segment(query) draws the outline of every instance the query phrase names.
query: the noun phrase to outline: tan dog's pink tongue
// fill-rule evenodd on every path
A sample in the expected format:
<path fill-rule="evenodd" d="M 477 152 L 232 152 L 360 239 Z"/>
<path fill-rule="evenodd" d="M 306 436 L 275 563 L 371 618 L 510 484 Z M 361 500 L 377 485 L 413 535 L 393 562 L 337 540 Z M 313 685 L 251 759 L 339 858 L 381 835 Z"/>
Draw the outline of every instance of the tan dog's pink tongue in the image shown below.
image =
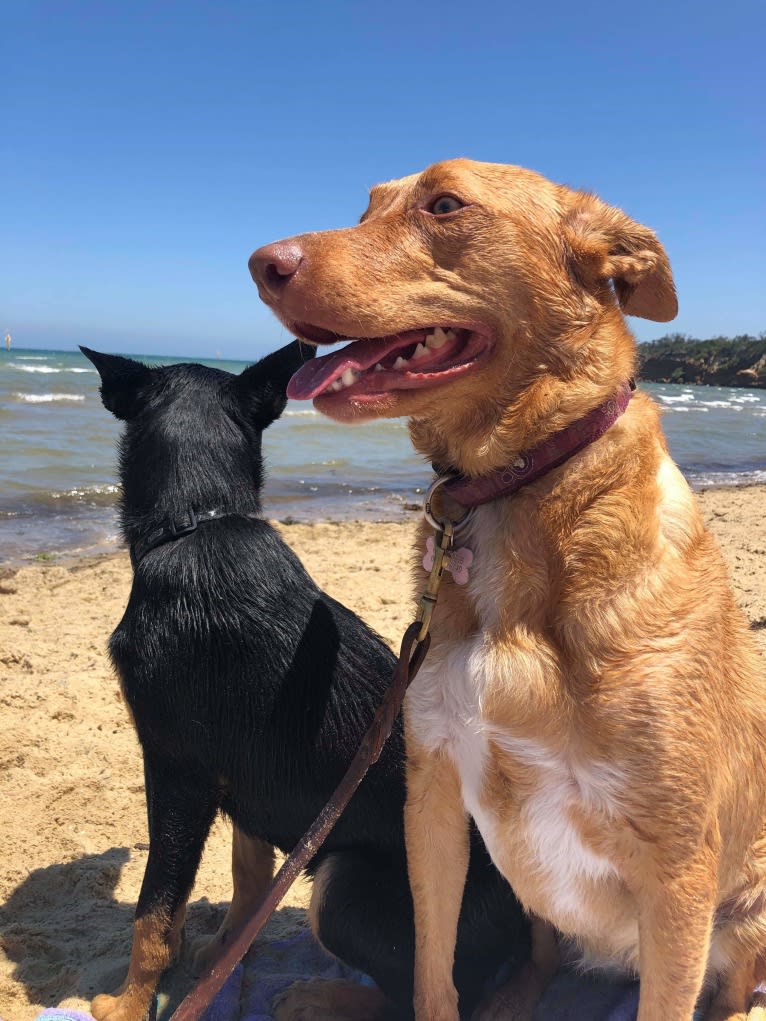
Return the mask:
<path fill-rule="evenodd" d="M 287 397 L 297 400 L 308 400 L 318 395 L 347 369 L 362 372 L 370 368 L 409 338 L 410 334 L 403 334 L 391 337 L 353 341 L 340 350 L 305 363 L 292 377 L 287 388 Z M 418 336 L 424 331 L 411 331 L 412 336 Z"/>

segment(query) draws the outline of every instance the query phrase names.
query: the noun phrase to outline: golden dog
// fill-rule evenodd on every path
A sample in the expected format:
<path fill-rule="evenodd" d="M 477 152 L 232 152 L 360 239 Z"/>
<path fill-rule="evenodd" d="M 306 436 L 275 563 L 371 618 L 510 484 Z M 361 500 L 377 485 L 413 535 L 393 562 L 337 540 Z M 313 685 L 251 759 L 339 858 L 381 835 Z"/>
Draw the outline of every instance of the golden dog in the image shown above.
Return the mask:
<path fill-rule="evenodd" d="M 689 1021 L 701 989 L 709 992 L 708 1021 L 743 1019 L 766 972 L 766 678 L 763 663 L 730 590 L 724 565 L 688 487 L 668 454 L 656 406 L 640 391 L 602 437 L 517 492 L 477 507 L 457 538 L 475 554 L 467 585 L 446 576 L 433 623 L 433 645 L 405 704 L 408 753 L 407 849 L 417 928 L 415 1008 L 418 1021 L 455 1021 L 458 1015 L 452 972 L 455 932 L 468 856 L 468 815 L 474 818 L 495 862 L 535 920 L 533 954 L 523 984 L 501 996 L 515 1018 L 527 1016 L 557 963 L 553 929 L 574 941 L 589 961 L 623 967 L 641 976 L 639 1021 Z M 608 402 L 635 372 L 635 346 L 623 313 L 666 322 L 678 310 L 668 258 L 653 232 L 590 194 L 569 190 L 521 168 L 453 160 L 375 189 L 358 227 L 301 236 L 258 249 L 250 264 L 262 296 L 293 334 L 318 344 L 359 337 L 345 348 L 309 363 L 292 379 L 290 392 L 338 420 L 408 415 L 413 444 L 436 465 L 480 482 Z M 465 511 L 446 498 L 439 511 L 457 520 Z M 489 1004 L 483 1017 L 512 1016 Z"/>

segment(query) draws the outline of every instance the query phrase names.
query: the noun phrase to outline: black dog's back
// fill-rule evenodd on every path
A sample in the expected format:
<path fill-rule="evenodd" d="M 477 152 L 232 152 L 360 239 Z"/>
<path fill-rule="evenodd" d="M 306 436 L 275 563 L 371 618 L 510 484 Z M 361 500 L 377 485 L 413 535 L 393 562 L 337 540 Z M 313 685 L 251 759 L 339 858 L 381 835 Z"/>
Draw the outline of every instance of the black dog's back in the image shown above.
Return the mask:
<path fill-rule="evenodd" d="M 216 792 L 217 805 L 243 829 L 288 852 L 305 831 L 341 777 L 386 690 L 395 657 L 376 634 L 346 608 L 321 592 L 275 530 L 259 517 L 262 477 L 261 432 L 284 410 L 286 380 L 313 351 L 294 342 L 238 375 L 190 363 L 150 369 L 132 361 L 87 352 L 101 372 L 103 403 L 128 423 L 120 448 L 122 530 L 132 550 L 141 552 L 127 609 L 109 644 L 145 755 L 156 770 L 193 775 L 197 783 Z M 355 798 L 328 840 L 327 851 L 348 841 L 402 849 L 402 729 L 398 723 L 378 766 L 366 782 L 376 793 Z M 174 522 L 191 520 L 192 512 L 198 524 L 191 532 L 146 550 L 146 539 Z"/>
<path fill-rule="evenodd" d="M 230 516 L 208 522 L 181 542 L 165 545 L 139 565 L 125 616 L 114 633 L 110 646 L 145 752 L 171 769 L 194 773 L 204 782 L 219 784 L 221 808 L 242 828 L 287 852 L 294 846 L 344 773 L 384 694 L 395 659 L 383 642 L 351 612 L 319 590 L 273 528 L 260 519 Z M 403 790 L 401 727 L 398 723 L 380 761 L 364 783 L 372 789 L 355 797 L 328 839 L 325 850 L 362 843 L 401 853 Z"/>

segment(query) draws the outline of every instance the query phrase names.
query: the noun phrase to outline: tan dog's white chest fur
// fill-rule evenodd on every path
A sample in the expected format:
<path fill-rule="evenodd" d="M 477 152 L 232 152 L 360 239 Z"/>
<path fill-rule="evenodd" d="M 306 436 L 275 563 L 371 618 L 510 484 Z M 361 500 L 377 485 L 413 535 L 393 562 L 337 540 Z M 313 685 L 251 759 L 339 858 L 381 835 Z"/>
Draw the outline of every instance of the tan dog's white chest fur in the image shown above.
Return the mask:
<path fill-rule="evenodd" d="M 469 531 L 458 535 L 457 545 L 467 545 L 475 554 L 465 595 L 476 608 L 480 623 L 479 633 L 456 639 L 442 638 L 434 647 L 407 695 L 408 732 L 427 751 L 447 755 L 458 771 L 465 810 L 474 820 L 494 861 L 529 911 L 552 920 L 562 932 L 574 935 L 589 932 L 604 964 L 608 959 L 637 967 L 638 931 L 635 905 L 621 880 L 616 863 L 585 844 L 572 815 L 583 815 L 608 825 L 614 816 L 623 780 L 618 765 L 579 761 L 572 749 L 555 749 L 486 718 L 483 708 L 486 693 L 499 686 L 520 703 L 542 683 L 556 683 L 551 670 L 551 651 L 539 656 L 529 646 L 505 649 L 500 657 L 490 637 L 499 620 L 498 597 L 509 581 L 507 550 L 499 556 L 497 509 L 491 506 L 478 509 Z M 509 812 L 507 801 L 501 814 L 486 793 L 499 760 L 519 766 L 525 774 L 524 786 Z M 610 910 L 602 915 L 598 906 L 603 896 L 609 899 Z"/>

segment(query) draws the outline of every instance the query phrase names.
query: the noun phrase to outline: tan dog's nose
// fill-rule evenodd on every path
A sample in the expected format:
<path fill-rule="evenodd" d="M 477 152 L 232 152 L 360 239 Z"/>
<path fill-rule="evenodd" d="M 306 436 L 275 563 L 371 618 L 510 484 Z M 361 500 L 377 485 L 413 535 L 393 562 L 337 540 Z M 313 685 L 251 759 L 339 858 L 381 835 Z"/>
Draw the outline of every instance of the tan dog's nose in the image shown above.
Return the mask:
<path fill-rule="evenodd" d="M 256 284 L 262 289 L 272 294 L 278 294 L 297 270 L 303 260 L 303 252 L 299 245 L 292 241 L 278 241 L 260 248 L 251 255 L 248 263 L 250 272 Z"/>

